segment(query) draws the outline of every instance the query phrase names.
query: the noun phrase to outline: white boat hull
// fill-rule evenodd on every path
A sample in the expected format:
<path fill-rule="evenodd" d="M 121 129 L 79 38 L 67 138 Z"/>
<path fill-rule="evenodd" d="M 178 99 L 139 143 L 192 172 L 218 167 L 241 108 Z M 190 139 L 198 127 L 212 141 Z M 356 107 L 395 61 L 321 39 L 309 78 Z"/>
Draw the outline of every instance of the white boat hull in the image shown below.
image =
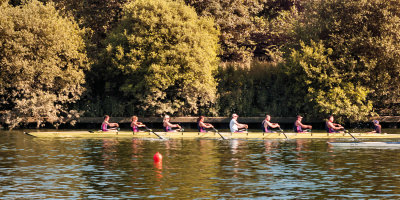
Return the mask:
<path fill-rule="evenodd" d="M 400 142 L 328 142 L 328 144 L 334 147 L 400 147 Z"/>

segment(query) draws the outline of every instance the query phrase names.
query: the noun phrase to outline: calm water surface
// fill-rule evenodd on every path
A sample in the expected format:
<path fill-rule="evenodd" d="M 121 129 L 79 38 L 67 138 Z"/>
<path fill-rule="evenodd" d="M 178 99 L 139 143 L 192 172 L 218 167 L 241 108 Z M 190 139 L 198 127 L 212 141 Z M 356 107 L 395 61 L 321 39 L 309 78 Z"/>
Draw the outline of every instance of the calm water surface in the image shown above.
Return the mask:
<path fill-rule="evenodd" d="M 400 199 L 400 149 L 371 148 L 355 149 L 343 149 L 331 148 L 326 144 L 327 140 L 308 139 L 296 140 L 216 140 L 194 139 L 190 140 L 174 139 L 167 140 L 149 139 L 49 139 L 35 138 L 24 135 L 22 131 L 0 131 L 0 199 L 142 199 L 146 198 L 161 199 L 266 199 L 320 199 L 324 198 L 337 199 L 347 198 L 366 199 Z M 153 155 L 159 151 L 163 156 L 163 161 L 160 165 L 153 162 Z M 351 141 L 346 138 L 338 141 Z"/>

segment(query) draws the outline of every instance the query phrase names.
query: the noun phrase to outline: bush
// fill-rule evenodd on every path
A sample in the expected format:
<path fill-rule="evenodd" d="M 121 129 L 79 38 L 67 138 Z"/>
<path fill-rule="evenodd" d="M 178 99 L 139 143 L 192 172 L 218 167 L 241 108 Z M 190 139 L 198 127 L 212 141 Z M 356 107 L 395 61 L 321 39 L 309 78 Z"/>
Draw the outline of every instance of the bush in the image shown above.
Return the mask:
<path fill-rule="evenodd" d="M 0 110 L 5 111 L 4 120 L 12 128 L 31 119 L 37 122 L 38 126 L 44 122 L 49 122 L 57 124 L 63 123 L 77 116 L 79 112 L 68 109 L 68 105 L 77 101 L 80 97 L 84 90 L 84 70 L 88 69 L 87 58 L 84 50 L 85 46 L 81 37 L 83 33 L 72 19 L 61 17 L 51 3 L 44 5 L 38 1 L 34 0 L 17 7 L 12 7 L 6 4 L 0 5 Z"/>

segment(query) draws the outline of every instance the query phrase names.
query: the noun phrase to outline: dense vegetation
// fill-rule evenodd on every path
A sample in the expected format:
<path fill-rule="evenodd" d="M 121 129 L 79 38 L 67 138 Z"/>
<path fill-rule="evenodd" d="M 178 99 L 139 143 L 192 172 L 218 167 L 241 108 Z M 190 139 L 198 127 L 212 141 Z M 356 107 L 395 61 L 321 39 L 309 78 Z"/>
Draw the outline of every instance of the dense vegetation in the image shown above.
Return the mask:
<path fill-rule="evenodd" d="M 88 65 L 84 42 L 82 38 L 83 32 L 72 18 L 62 17 L 51 3 L 46 5 L 35 1 L 18 7 L 13 7 L 2 4 L 0 10 L 0 93 L 0 108 L 4 120 L 11 128 L 32 117 L 39 125 L 44 121 L 60 124 L 69 121 L 78 115 L 78 111 L 68 108 L 68 104 L 74 103 L 79 100 L 85 89 L 83 85 L 85 81 L 84 70 L 88 69 Z"/>
<path fill-rule="evenodd" d="M 218 33 L 211 18 L 198 17 L 194 9 L 180 2 L 168 1 L 159 1 L 138 0 L 128 3 L 123 7 L 122 16 L 117 26 L 109 34 L 104 42 L 106 47 L 101 54 L 101 58 L 93 68 L 95 78 L 91 80 L 98 85 L 104 84 L 108 87 L 105 93 L 111 96 L 120 93 L 120 98 L 116 101 L 121 101 L 121 104 L 132 105 L 132 113 L 151 113 L 155 115 L 161 115 L 166 112 L 184 115 L 195 113 L 202 107 L 208 108 L 211 103 L 215 102 L 216 97 L 216 82 L 212 74 L 217 68 L 219 62 L 217 57 L 218 53 Z M 103 89 L 96 94 L 104 93 Z M 96 72 L 105 72 L 100 74 Z"/>
<path fill-rule="evenodd" d="M 230 0 L 112 0 L 108 1 L 76 0 L 31 1 L 4 0 L 0 8 L 0 108 L 2 117 L 12 128 L 31 117 L 40 124 L 44 121 L 63 123 L 72 119 L 82 113 L 87 116 L 100 116 L 106 114 L 117 116 L 159 116 L 165 113 L 184 116 L 202 114 L 216 116 L 226 116 L 235 111 L 245 116 L 259 116 L 268 113 L 275 116 L 291 116 L 302 114 L 308 117 L 326 117 L 330 113 L 347 120 L 362 120 L 371 115 L 399 115 L 400 108 L 400 1 L 370 0 L 345 1 L 341 0 L 258 0 L 252 1 Z"/>

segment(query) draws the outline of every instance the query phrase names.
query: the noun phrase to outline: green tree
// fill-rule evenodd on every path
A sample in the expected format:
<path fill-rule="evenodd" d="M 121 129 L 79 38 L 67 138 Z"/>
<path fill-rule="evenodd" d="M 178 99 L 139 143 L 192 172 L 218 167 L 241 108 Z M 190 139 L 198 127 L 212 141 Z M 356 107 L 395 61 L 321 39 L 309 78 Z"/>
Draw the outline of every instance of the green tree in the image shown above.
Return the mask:
<path fill-rule="evenodd" d="M 51 3 L 44 5 L 38 1 L 34 0 L 15 8 L 3 3 L 0 8 L 0 107 L 3 112 L 3 117 L 6 123 L 12 128 L 23 122 L 27 122 L 30 118 L 37 122 L 38 126 L 44 122 L 51 122 L 56 124 L 63 123 L 78 115 L 78 111 L 68 110 L 68 105 L 77 101 L 80 97 L 84 90 L 84 70 L 88 69 L 87 59 L 84 50 L 85 46 L 81 37 L 83 33 L 71 18 L 62 18 Z"/>
<path fill-rule="evenodd" d="M 217 109 L 220 116 L 230 116 L 233 112 L 238 113 L 243 116 L 265 116 L 266 113 L 276 116 L 286 116 L 287 106 L 283 106 L 287 101 L 284 97 L 284 92 L 280 83 L 280 71 L 277 65 L 267 62 L 252 62 L 250 69 L 239 65 L 231 63 L 228 65 L 219 67 L 217 78 L 219 80 L 218 89 L 218 98 Z"/>
<path fill-rule="evenodd" d="M 106 38 L 106 34 L 114 27 L 116 23 L 121 17 L 122 5 L 128 0 L 82 0 L 78 1 L 74 0 L 40 0 L 46 2 L 54 2 L 56 9 L 60 11 L 64 16 L 72 15 L 81 28 L 84 28 L 86 32 L 86 36 L 87 40 L 86 43 L 88 55 L 93 59 L 98 59 L 96 57 L 103 48 L 102 41 Z"/>
<path fill-rule="evenodd" d="M 299 113 L 305 113 L 314 117 L 326 117 L 331 114 L 351 120 L 363 120 L 365 116 L 369 115 L 372 108 L 371 102 L 367 100 L 368 88 L 364 87 L 359 83 L 353 83 L 346 78 L 347 75 L 342 73 L 342 71 L 336 67 L 334 62 L 330 58 L 334 50 L 325 48 L 322 42 L 318 43 L 311 41 L 310 47 L 301 42 L 301 50 L 293 50 L 282 69 L 288 77 L 283 79 L 286 84 L 285 88 L 287 100 L 287 106 L 293 109 L 292 115 Z"/>
<path fill-rule="evenodd" d="M 278 63 L 282 61 L 283 51 L 282 51 L 286 44 L 293 41 L 295 35 L 293 31 L 294 27 L 301 18 L 301 6 L 300 1 L 292 0 L 274 0 L 272 1 L 266 1 L 263 3 L 262 10 L 253 17 L 253 22 L 255 26 L 254 30 L 251 33 L 251 39 L 255 45 L 253 53 L 255 59 L 274 63 Z"/>
<path fill-rule="evenodd" d="M 115 30 L 111 32 L 106 41 L 107 47 L 103 55 L 105 59 L 95 67 L 101 72 L 97 80 L 105 79 L 104 90 L 114 93 L 120 92 L 124 97 L 125 104 L 136 104 L 138 112 L 152 115 L 166 113 L 185 115 L 195 114 L 199 113 L 201 108 L 208 110 L 215 101 L 216 97 L 216 84 L 213 74 L 219 63 L 217 56 L 218 52 L 218 32 L 214 27 L 213 19 L 203 17 L 198 17 L 194 9 L 179 1 L 139 0 L 125 4 L 123 8 L 122 18 Z"/>
<path fill-rule="evenodd" d="M 199 14 L 201 16 L 213 17 L 221 32 L 220 39 L 222 51 L 220 56 L 223 61 L 238 62 L 247 62 L 251 61 L 255 47 L 254 43 L 251 39 L 251 34 L 256 27 L 252 21 L 252 17 L 262 9 L 261 5 L 259 1 L 248 1 L 234 0 L 230 1 L 218 0 L 186 0 L 187 4 L 193 6 Z"/>
<path fill-rule="evenodd" d="M 253 59 L 267 61 L 280 61 L 282 53 L 280 49 L 292 36 L 292 27 L 297 21 L 298 15 L 298 11 L 301 7 L 300 1 L 292 0 L 260 0 L 250 1 L 234 0 L 230 1 L 220 0 L 185 0 L 186 3 L 194 7 L 200 16 L 210 16 L 214 18 L 217 25 L 221 32 L 220 40 L 222 51 L 220 56 L 222 61 L 244 63 L 249 65 Z"/>
<path fill-rule="evenodd" d="M 121 6 L 128 0 L 109 0 L 105 1 L 101 0 L 83 0 L 79 1 L 73 0 L 38 0 L 41 2 L 45 3 L 53 2 L 55 7 L 63 16 L 67 16 L 72 15 L 81 27 L 86 29 L 88 35 L 91 40 L 91 42 L 97 45 L 101 45 L 101 41 L 105 39 L 106 33 L 112 28 L 115 23 L 120 18 Z M 10 5 L 17 6 L 21 5 L 26 0 L 2 0 L 9 3 Z"/>
<path fill-rule="evenodd" d="M 329 56 L 330 61 L 333 63 L 334 69 L 338 71 L 341 75 L 341 79 L 357 88 L 361 87 L 369 91 L 367 99 L 373 102 L 374 109 L 381 114 L 396 114 L 400 113 L 400 44 L 399 36 L 400 18 L 400 1 L 373 0 L 369 1 L 363 0 L 351 1 L 333 0 L 321 1 L 314 1 L 308 5 L 304 22 L 297 31 L 298 39 L 307 43 L 312 40 L 322 42 L 323 46 L 333 50 Z"/>

